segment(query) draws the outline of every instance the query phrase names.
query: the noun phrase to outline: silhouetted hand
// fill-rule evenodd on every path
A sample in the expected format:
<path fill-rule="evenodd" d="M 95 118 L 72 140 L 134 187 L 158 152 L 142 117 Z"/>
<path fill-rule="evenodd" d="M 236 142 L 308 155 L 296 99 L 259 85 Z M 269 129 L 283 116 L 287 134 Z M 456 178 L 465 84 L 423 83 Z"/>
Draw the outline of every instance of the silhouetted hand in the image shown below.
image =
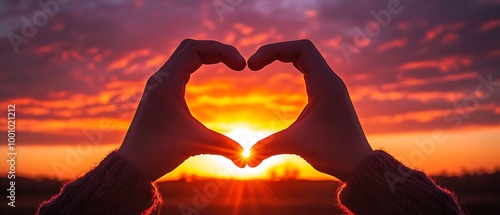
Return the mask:
<path fill-rule="evenodd" d="M 191 156 L 203 154 L 213 154 L 225 156 L 230 159 L 239 167 L 243 167 L 247 164 L 241 157 L 242 147 L 236 142 L 223 135 L 208 129 L 191 115 L 185 100 L 185 87 L 189 80 L 191 73 L 195 72 L 202 64 L 213 64 L 221 62 L 234 70 L 243 70 L 246 65 L 245 60 L 234 47 L 214 41 L 198 41 L 186 39 L 179 46 L 168 60 L 149 80 L 131 125 L 119 150 L 119 154 L 126 159 L 153 181 L 173 170 L 185 160 Z"/>
<path fill-rule="evenodd" d="M 254 167 L 260 164 L 265 159 L 276 154 L 295 154 L 301 156 L 317 170 L 334 176 L 344 181 L 350 178 L 359 164 L 374 152 L 367 141 L 351 101 L 346 87 L 341 78 L 336 75 L 310 40 L 295 41 L 276 43 L 263 46 L 247 61 L 250 69 L 256 71 L 277 60 L 284 62 L 291 62 L 304 76 L 308 97 L 308 103 L 296 121 L 286 129 L 270 136 L 256 143 L 252 148 L 252 156 L 248 161 L 249 166 Z"/>

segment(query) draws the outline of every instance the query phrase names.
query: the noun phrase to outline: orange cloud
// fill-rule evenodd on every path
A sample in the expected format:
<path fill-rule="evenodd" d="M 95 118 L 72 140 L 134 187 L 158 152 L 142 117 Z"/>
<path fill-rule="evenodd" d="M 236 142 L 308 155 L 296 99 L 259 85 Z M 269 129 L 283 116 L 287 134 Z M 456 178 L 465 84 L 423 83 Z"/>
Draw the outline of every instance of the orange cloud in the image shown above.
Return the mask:
<path fill-rule="evenodd" d="M 49 120 L 44 120 L 24 119 L 23 124 L 22 131 L 25 132 L 55 133 L 65 131 L 72 131 L 91 130 L 98 129 L 103 120 L 111 120 L 113 125 L 112 126 L 113 130 L 117 130 L 126 131 L 130 124 L 130 119 L 117 119 L 95 118 L 87 118 L 83 119 L 65 119 L 57 120 L 53 119 Z"/>
<path fill-rule="evenodd" d="M 304 82 L 303 78 L 290 73 L 285 72 L 281 72 L 272 76 L 268 81 L 269 84 L 277 84 L 281 82 L 282 81 L 291 81 L 296 83 L 297 84 L 303 84 Z"/>
<path fill-rule="evenodd" d="M 69 94 L 69 92 L 67 91 L 60 91 L 54 92 L 56 91 L 52 91 L 48 93 L 48 97 L 54 99 L 60 99 L 68 96 Z"/>
<path fill-rule="evenodd" d="M 266 107 L 272 107 L 279 104 L 274 103 L 277 101 L 294 102 L 302 100 L 303 96 L 302 94 L 293 95 L 293 94 L 280 95 L 278 94 L 271 94 L 256 93 L 243 96 L 220 96 L 200 95 L 192 99 L 190 103 L 193 107 L 202 107 L 206 105 L 219 106 L 245 105 L 262 105 Z"/>
<path fill-rule="evenodd" d="M 236 29 L 240 31 L 239 32 L 243 35 L 246 35 L 251 34 L 254 30 L 254 28 L 250 26 L 247 26 L 241 23 L 236 23 L 232 26 Z"/>
<path fill-rule="evenodd" d="M 423 111 L 413 112 L 401 114 L 390 115 L 365 118 L 362 119 L 363 123 L 370 124 L 395 124 L 400 123 L 404 121 L 413 121 L 421 123 L 423 123 L 431 121 L 436 118 L 442 117 L 442 116 L 444 112 L 443 110 L 432 110 L 430 111 Z"/>
<path fill-rule="evenodd" d="M 464 93 L 452 92 L 424 92 L 420 93 L 416 92 L 418 93 L 410 93 L 406 96 L 410 99 L 425 102 L 427 102 L 431 100 L 445 100 L 449 102 L 455 102 L 461 99 L 465 98 L 466 95 Z"/>
<path fill-rule="evenodd" d="M 130 62 L 131 61 L 138 57 L 144 56 L 148 56 L 151 52 L 151 50 L 145 49 L 141 49 L 143 50 L 139 50 L 132 52 L 125 56 L 110 63 L 106 69 L 107 70 L 109 71 L 117 69 L 125 68 Z"/>
<path fill-rule="evenodd" d="M 394 91 L 387 91 L 383 92 L 379 91 L 371 91 L 373 92 L 369 92 L 369 98 L 373 100 L 381 101 L 392 100 L 400 100 L 404 98 L 405 98 L 405 93 Z"/>
<path fill-rule="evenodd" d="M 231 89 L 232 85 L 228 83 L 219 82 L 213 83 L 212 81 L 206 84 L 198 84 L 200 85 L 191 84 L 187 85 L 186 90 L 187 93 L 190 94 L 202 94 L 207 93 L 211 91 L 218 90 L 227 90 Z"/>
<path fill-rule="evenodd" d="M 145 63 L 145 65 L 150 68 L 158 68 L 162 66 L 166 61 L 167 57 L 162 55 L 158 55 L 150 59 L 148 59 Z"/>
<path fill-rule="evenodd" d="M 358 87 L 351 89 L 349 89 L 349 92 L 351 100 L 355 102 L 363 99 L 367 96 L 371 94 L 371 92 L 373 92 L 377 90 L 377 88 L 375 87 L 369 86 L 367 87 Z"/>
<path fill-rule="evenodd" d="M 444 100 L 450 102 L 454 102 L 464 98 L 466 94 L 459 92 L 408 92 L 394 91 L 384 90 L 382 91 L 372 87 L 364 87 L 352 91 L 350 94 L 353 101 L 359 101 L 365 98 L 377 101 L 390 101 L 403 100 L 405 99 L 410 100 L 414 100 L 423 102 L 427 102 L 433 100 Z"/>
<path fill-rule="evenodd" d="M 269 30 L 269 31 L 256 34 L 255 34 L 252 36 L 248 36 L 241 38 L 238 44 L 241 47 L 245 47 L 254 45 L 255 46 L 259 46 L 265 44 L 265 42 L 274 36 L 276 36 L 276 29 L 273 28 Z"/>
<path fill-rule="evenodd" d="M 222 40 L 222 42 L 229 44 L 231 44 L 235 41 L 236 37 L 235 33 L 231 32 L 229 32 Z"/>
<path fill-rule="evenodd" d="M 439 77 L 429 78 L 424 79 L 408 78 L 401 78 L 404 80 L 399 80 L 395 83 L 391 83 L 382 85 L 382 89 L 391 90 L 393 90 L 402 87 L 420 86 L 432 83 L 442 83 L 452 81 L 456 81 L 476 78 L 479 75 L 475 72 L 467 72 L 469 73 L 452 74 Z"/>
<path fill-rule="evenodd" d="M 145 82 L 145 80 L 130 81 L 120 80 L 116 80 L 118 81 L 114 81 L 106 83 L 104 89 L 108 90 L 123 89 L 134 87 L 143 86 Z"/>
<path fill-rule="evenodd" d="M 31 115 L 42 115 L 49 112 L 55 116 L 62 116 L 69 117 L 81 114 L 90 107 L 101 107 L 91 112 L 96 113 L 96 110 L 103 110 L 103 108 L 112 109 L 105 106 L 110 105 L 112 97 L 125 97 L 130 96 L 127 88 L 122 90 L 111 90 L 103 91 L 96 95 L 75 94 L 65 97 L 60 96 L 65 94 L 64 92 L 60 93 L 59 98 L 51 100 L 43 100 L 32 98 L 17 98 L 4 102 L 0 102 L 0 105 L 15 104 L 21 106 Z"/>
<path fill-rule="evenodd" d="M 108 105 L 103 105 L 86 109 L 86 113 L 90 116 L 95 115 L 101 113 L 107 113 L 112 112 L 117 110 L 117 108 L 115 104 L 112 104 Z"/>

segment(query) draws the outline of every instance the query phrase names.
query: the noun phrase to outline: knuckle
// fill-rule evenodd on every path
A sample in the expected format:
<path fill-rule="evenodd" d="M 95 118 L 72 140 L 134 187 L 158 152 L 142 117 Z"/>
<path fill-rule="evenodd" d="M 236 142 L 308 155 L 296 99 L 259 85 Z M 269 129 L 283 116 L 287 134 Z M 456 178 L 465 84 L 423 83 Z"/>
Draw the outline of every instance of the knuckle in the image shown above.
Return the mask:
<path fill-rule="evenodd" d="M 339 77 L 339 76 L 335 74 L 336 80 L 339 86 L 342 90 L 347 91 L 347 87 L 343 79 Z"/>
<path fill-rule="evenodd" d="M 146 86 L 149 86 L 155 84 L 157 82 L 156 77 L 156 73 L 154 74 L 148 78 L 147 83 L 146 81 Z"/>
<path fill-rule="evenodd" d="M 270 49 L 271 45 L 272 44 L 266 44 L 268 45 L 264 45 L 260 47 L 259 48 L 256 52 L 257 53 L 265 53 Z"/>
<path fill-rule="evenodd" d="M 230 45 L 226 45 L 226 47 L 230 50 L 232 51 L 230 52 L 238 52 L 238 51 L 235 47 Z"/>
<path fill-rule="evenodd" d="M 186 43 L 185 48 L 186 49 L 190 51 L 196 50 L 196 49 L 199 45 L 200 41 L 194 40 L 190 40 L 190 41 Z"/>
<path fill-rule="evenodd" d="M 298 41 L 304 46 L 307 47 L 314 47 L 314 45 L 312 41 L 308 39 L 302 39 Z"/>
<path fill-rule="evenodd" d="M 184 39 L 181 43 L 181 45 L 184 44 L 185 45 L 193 41 L 194 41 L 194 40 L 190 38 L 188 38 Z"/>
<path fill-rule="evenodd" d="M 155 92 L 157 91 L 156 88 L 158 88 L 159 84 L 156 77 L 154 75 L 150 77 L 147 81 L 145 87 L 145 91 L 151 92 Z"/>

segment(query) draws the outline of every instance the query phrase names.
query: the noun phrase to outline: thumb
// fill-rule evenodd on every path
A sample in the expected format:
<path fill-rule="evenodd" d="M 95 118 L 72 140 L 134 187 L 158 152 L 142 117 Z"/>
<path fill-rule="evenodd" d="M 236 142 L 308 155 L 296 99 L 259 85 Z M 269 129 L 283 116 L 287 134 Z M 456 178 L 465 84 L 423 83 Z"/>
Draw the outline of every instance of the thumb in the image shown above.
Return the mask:
<path fill-rule="evenodd" d="M 256 143 L 251 149 L 251 155 L 247 161 L 248 165 L 253 168 L 259 165 L 264 160 L 272 156 L 282 154 L 293 154 L 294 152 L 289 136 L 287 130 L 283 130 L 261 140 Z"/>
<path fill-rule="evenodd" d="M 217 132 L 207 129 L 208 131 L 207 135 L 205 135 L 203 143 L 200 143 L 197 147 L 197 151 L 203 154 L 221 155 L 232 161 L 237 167 L 243 168 L 246 166 L 246 162 L 242 156 L 243 149 L 240 144 L 233 140 Z"/>

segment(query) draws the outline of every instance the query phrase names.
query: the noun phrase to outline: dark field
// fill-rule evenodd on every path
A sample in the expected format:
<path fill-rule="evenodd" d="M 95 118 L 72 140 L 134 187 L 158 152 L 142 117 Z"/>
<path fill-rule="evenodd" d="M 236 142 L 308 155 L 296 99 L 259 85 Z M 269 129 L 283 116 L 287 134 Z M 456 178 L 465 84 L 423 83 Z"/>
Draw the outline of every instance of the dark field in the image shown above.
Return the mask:
<path fill-rule="evenodd" d="M 340 210 L 334 206 L 335 193 L 338 183 L 329 181 L 281 181 L 277 182 L 265 181 L 220 181 L 208 179 L 189 181 L 172 181 L 159 183 L 160 190 L 164 199 L 162 214 L 182 214 L 180 208 L 200 214 L 340 214 Z M 463 206 L 469 214 L 500 214 L 500 171 L 493 174 L 482 174 L 466 175 L 459 177 L 438 177 L 439 183 L 448 188 L 454 190 Z M 17 178 L 16 183 L 16 209 L 7 206 L 7 198 L 3 197 L 2 203 L 0 207 L 0 214 L 33 214 L 41 201 L 58 192 L 62 182 L 46 179 L 40 180 L 24 178 Z M 7 187 L 7 180 L 3 177 L 0 181 L 3 188 Z M 217 190 L 217 183 L 221 183 L 224 186 Z"/>

